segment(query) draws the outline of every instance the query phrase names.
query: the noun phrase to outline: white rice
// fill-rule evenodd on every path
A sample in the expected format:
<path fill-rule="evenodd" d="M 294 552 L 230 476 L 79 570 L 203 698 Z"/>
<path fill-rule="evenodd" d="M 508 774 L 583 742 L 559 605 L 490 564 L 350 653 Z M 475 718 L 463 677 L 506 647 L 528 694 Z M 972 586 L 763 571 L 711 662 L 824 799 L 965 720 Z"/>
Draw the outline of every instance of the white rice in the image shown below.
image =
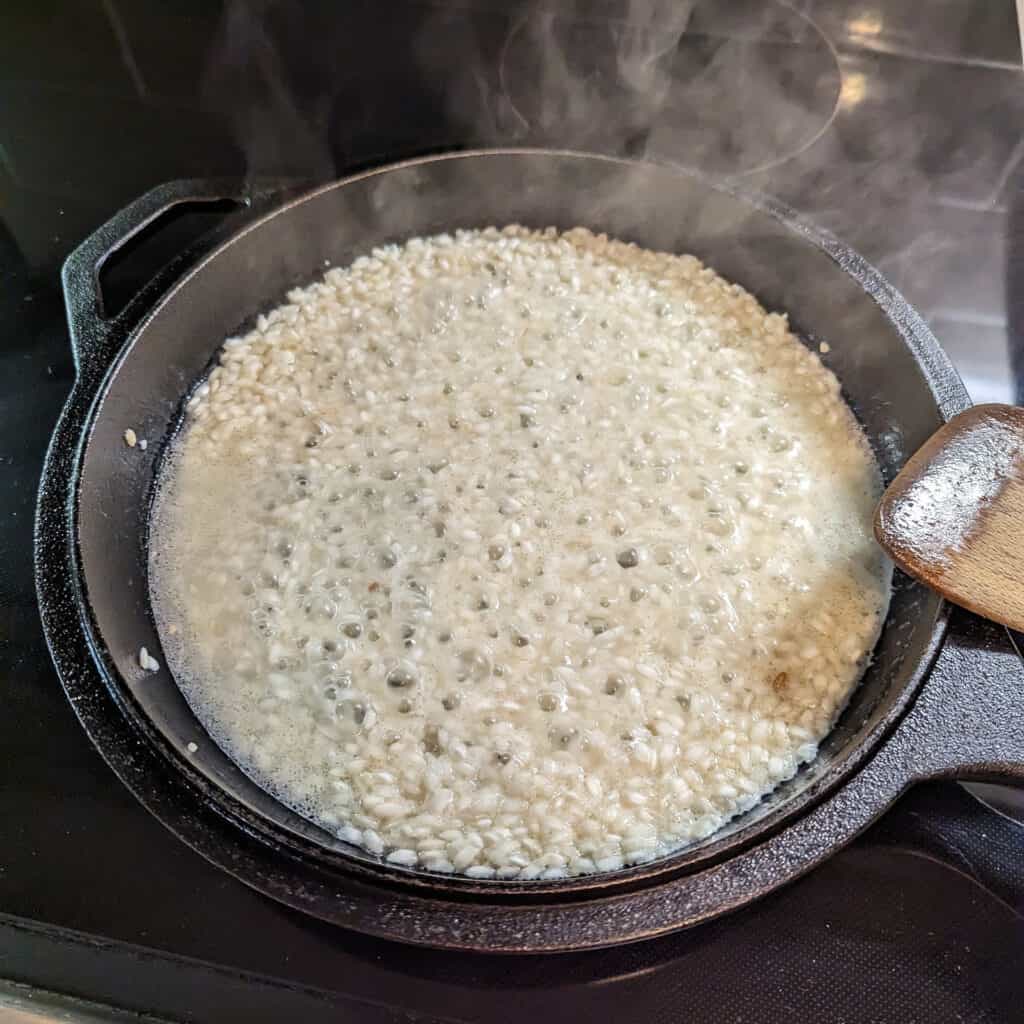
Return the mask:
<path fill-rule="evenodd" d="M 445 235 L 381 249 L 291 295 L 244 337 L 227 340 L 218 365 L 194 397 L 157 503 L 150 577 L 168 665 L 211 735 L 258 783 L 335 834 L 397 864 L 482 878 L 553 878 L 640 863 L 709 835 L 812 759 L 862 671 L 887 608 L 890 569 L 871 538 L 870 520 L 881 487 L 877 467 L 833 375 L 788 331 L 786 321 L 690 257 L 652 253 L 579 229 L 563 234 L 512 228 Z"/>

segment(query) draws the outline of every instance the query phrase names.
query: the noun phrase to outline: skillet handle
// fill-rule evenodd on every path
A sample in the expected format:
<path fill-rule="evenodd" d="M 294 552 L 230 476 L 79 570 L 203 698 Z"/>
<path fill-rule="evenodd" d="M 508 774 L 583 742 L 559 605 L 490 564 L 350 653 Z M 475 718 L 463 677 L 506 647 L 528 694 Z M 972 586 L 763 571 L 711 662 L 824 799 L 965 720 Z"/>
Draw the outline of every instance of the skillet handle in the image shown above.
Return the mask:
<path fill-rule="evenodd" d="M 910 776 L 916 780 L 946 778 L 1024 785 L 1024 667 L 1010 634 L 1002 627 L 955 609 L 947 637 L 930 675 L 892 740 L 902 748 Z"/>
<path fill-rule="evenodd" d="M 105 314 L 99 275 L 105 261 L 169 209 L 185 203 L 233 202 L 239 207 L 250 207 L 252 198 L 249 188 L 243 183 L 220 180 L 200 180 L 182 179 L 161 184 L 138 198 L 116 214 L 79 245 L 64 261 L 61 276 L 73 356 L 77 373 L 104 372 L 141 313 L 183 269 L 183 259 L 175 260 L 144 287 L 114 317 Z"/>

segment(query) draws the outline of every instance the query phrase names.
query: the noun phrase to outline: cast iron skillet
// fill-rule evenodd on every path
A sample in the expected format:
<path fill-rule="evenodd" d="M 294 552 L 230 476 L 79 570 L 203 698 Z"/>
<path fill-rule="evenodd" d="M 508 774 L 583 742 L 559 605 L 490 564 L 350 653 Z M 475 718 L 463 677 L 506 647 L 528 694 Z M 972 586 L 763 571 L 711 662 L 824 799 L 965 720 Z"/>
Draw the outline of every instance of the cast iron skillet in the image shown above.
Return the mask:
<path fill-rule="evenodd" d="M 186 842 L 248 884 L 287 904 L 337 924 L 408 942 L 494 952 L 575 949 L 632 941 L 688 926 L 741 905 L 803 873 L 852 838 L 914 781 L 927 777 L 1024 778 L 1024 677 L 1012 652 L 942 645 L 947 611 L 934 593 L 900 575 L 874 662 L 815 762 L 709 840 L 659 861 L 613 873 L 547 882 L 476 881 L 392 866 L 331 836 L 262 792 L 210 741 L 166 670 L 141 673 L 136 657 L 143 644 L 165 665 L 147 597 L 146 544 L 148 513 L 162 450 L 178 425 L 183 398 L 208 367 L 219 344 L 255 314 L 279 304 L 288 289 L 379 244 L 452 229 L 518 222 L 534 227 L 583 225 L 655 249 L 692 252 L 754 293 L 768 309 L 789 311 L 793 327 L 812 344 L 828 339 L 830 364 L 871 439 L 886 478 L 946 419 L 969 404 L 956 373 L 921 320 L 865 261 L 776 205 L 734 193 L 674 169 L 573 153 L 519 150 L 468 153 L 413 161 L 350 178 L 287 202 L 241 229 L 168 287 L 164 274 L 113 320 L 103 317 L 97 269 L 125 241 L 174 204 L 231 197 L 214 183 L 176 182 L 153 190 L 107 223 L 70 256 L 62 273 L 78 377 L 53 438 L 42 479 L 36 535 L 38 596 L 50 649 L 70 701 L 102 755 L 149 809 Z M 150 442 L 147 452 L 127 448 L 122 437 L 128 426 Z"/>

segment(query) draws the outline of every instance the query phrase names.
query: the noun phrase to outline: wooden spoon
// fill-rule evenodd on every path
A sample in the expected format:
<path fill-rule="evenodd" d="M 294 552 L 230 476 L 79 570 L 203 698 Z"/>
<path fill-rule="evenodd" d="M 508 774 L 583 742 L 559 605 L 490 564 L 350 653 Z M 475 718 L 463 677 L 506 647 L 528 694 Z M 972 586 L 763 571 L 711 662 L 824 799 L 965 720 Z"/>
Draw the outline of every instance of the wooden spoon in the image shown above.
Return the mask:
<path fill-rule="evenodd" d="M 876 538 L 897 565 L 956 604 L 1015 629 L 1024 631 L 1024 408 L 995 404 L 972 407 L 943 426 L 913 455 L 883 495 L 876 512 L 874 528 Z"/>

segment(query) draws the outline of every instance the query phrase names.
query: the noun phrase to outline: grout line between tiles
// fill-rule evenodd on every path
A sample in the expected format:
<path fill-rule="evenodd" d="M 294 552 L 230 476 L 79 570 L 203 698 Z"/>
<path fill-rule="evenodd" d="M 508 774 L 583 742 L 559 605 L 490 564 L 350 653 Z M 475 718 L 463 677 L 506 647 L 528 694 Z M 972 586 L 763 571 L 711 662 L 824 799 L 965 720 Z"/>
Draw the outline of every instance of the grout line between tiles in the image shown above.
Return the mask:
<path fill-rule="evenodd" d="M 953 324 L 964 325 L 973 325 L 989 328 L 1008 328 L 1008 322 L 1005 316 L 977 313 L 968 313 L 961 310 L 938 307 L 931 310 L 927 319 L 930 324 L 940 319 Z"/>
<path fill-rule="evenodd" d="M 845 36 L 835 40 L 836 47 L 844 56 L 852 56 L 860 52 L 868 52 L 888 56 L 931 63 L 945 64 L 1022 74 L 1024 70 L 1021 63 L 978 57 L 963 57 L 925 51 L 912 50 L 902 46 L 865 37 Z"/>
<path fill-rule="evenodd" d="M 993 203 L 998 202 L 1007 185 L 1010 178 L 1024 156 L 1024 137 L 1014 147 L 997 181 L 993 194 Z M 1019 1 L 1024 4 L 1024 0 Z"/>
<path fill-rule="evenodd" d="M 1006 207 L 995 199 L 976 200 L 961 198 L 950 195 L 944 195 L 940 193 L 930 197 L 930 201 L 939 206 L 956 209 L 986 214 L 995 213 L 1005 215 L 1008 211 Z"/>

